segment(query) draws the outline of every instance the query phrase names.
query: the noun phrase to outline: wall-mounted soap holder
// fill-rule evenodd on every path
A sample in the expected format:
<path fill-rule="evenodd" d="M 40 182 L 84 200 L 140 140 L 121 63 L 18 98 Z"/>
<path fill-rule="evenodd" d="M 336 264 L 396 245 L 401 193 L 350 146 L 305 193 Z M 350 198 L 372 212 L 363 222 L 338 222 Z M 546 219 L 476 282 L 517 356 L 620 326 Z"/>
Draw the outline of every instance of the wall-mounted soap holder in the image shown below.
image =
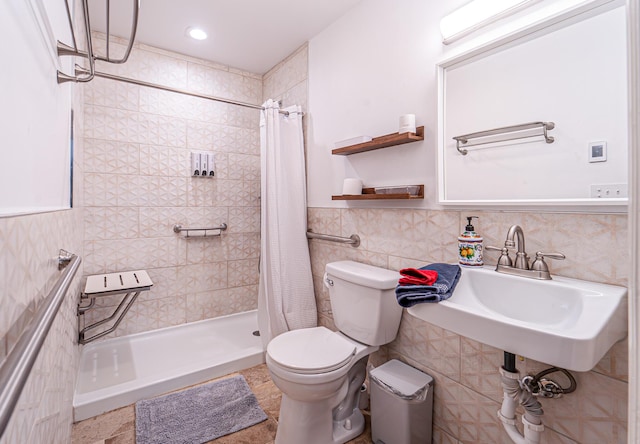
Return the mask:
<path fill-rule="evenodd" d="M 191 162 L 190 170 L 191 176 L 196 177 L 201 177 L 206 178 L 215 176 L 215 156 L 213 152 L 190 152 L 190 158 Z"/>

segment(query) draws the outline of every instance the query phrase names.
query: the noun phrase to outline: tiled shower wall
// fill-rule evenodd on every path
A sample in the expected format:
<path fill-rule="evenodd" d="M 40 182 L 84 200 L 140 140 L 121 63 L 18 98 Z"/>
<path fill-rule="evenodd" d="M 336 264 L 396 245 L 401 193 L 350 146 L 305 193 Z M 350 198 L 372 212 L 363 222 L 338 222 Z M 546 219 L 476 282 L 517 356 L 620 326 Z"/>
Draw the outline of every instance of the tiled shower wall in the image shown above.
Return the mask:
<path fill-rule="evenodd" d="M 224 315 L 256 308 L 259 247 L 260 164 L 259 159 L 259 110 L 98 78 L 85 86 L 85 126 L 86 152 L 84 160 L 85 233 L 85 275 L 146 268 L 154 284 L 150 292 L 143 292 L 112 336 L 120 336 Z M 98 66 L 99 70 L 204 94 L 260 105 L 262 101 L 262 76 L 137 44 L 129 61 L 122 66 Z M 191 150 L 215 152 L 216 173 L 214 178 L 191 177 L 189 154 Z M 186 239 L 172 231 L 174 223 L 189 227 L 219 226 L 223 221 L 229 228 L 219 237 Z M 100 301 L 99 307 L 87 313 L 85 322 L 89 323 L 111 313 L 120 298 L 112 297 Z M 103 36 L 97 35 L 98 47 L 104 44 Z"/>
<path fill-rule="evenodd" d="M 374 365 L 395 357 L 433 376 L 435 380 L 434 423 L 434 443 L 511 443 L 496 415 L 502 399 L 498 370 L 504 357 L 502 352 L 412 317 L 405 310 L 397 339 L 373 356 Z M 314 231 L 348 236 L 356 232 L 363 242 L 358 249 L 318 240 L 311 241 L 311 257 L 320 324 L 333 327 L 328 294 L 321 283 L 326 262 L 348 259 L 355 260 L 394 270 L 437 262 L 456 262 L 457 237 L 466 224 L 467 212 L 394 209 L 348 209 L 308 208 L 309 225 Z M 474 210 L 473 214 L 480 216 L 475 228 L 484 236 L 485 245 L 502 245 L 511 224 L 520 224 L 524 230 L 528 252 L 543 251 L 563 252 L 568 258 L 564 261 L 549 261 L 552 274 L 625 286 L 628 280 L 627 214 L 608 215 L 600 214 L 580 215 L 580 226 L 575 225 L 576 215 L 530 212 L 479 212 Z M 545 432 L 542 443 L 626 444 L 627 400 L 627 342 L 623 341 L 615 345 L 592 372 L 573 373 L 578 383 L 577 391 L 560 399 L 543 400 Z M 550 366 L 524 358 L 516 364 L 523 375 L 528 372 L 535 373 Z M 495 264 L 498 253 L 487 252 L 485 263 Z M 544 311 L 545 307 L 534 305 L 530 309 Z"/>

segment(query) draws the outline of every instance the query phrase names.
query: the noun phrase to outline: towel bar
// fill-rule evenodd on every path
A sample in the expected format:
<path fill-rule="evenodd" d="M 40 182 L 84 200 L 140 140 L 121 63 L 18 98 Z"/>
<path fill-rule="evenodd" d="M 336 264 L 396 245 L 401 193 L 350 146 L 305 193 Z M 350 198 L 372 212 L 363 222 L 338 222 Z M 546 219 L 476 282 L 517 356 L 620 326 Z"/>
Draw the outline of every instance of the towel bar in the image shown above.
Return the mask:
<path fill-rule="evenodd" d="M 482 131 L 454 137 L 453 138 L 456 142 L 456 149 L 463 155 L 468 155 L 468 150 L 460 146 L 468 147 L 486 144 L 506 141 L 539 136 L 543 136 L 546 143 L 554 143 L 554 137 L 548 135 L 548 130 L 552 130 L 555 126 L 554 122 L 544 122 L 541 121 L 503 127 L 490 130 Z M 525 130 L 540 129 L 542 132 L 533 134 L 529 133 L 521 133 Z M 503 138 L 491 137 L 503 135 L 510 133 L 517 133 Z M 470 139 L 481 139 L 474 142 Z"/>
<path fill-rule="evenodd" d="M 68 1 L 65 0 L 67 17 L 69 24 L 72 41 L 72 46 L 66 44 L 58 41 L 57 50 L 59 56 L 69 56 L 86 58 L 90 68 L 86 71 L 82 69 L 76 71 L 75 75 L 69 75 L 59 71 L 57 73 L 57 79 L 58 83 L 62 83 L 70 81 L 84 83 L 91 81 L 95 76 L 95 61 L 99 60 L 114 64 L 123 64 L 128 60 L 134 45 L 139 20 L 140 0 L 132 0 L 132 20 L 128 43 L 123 55 L 121 58 L 112 58 L 110 52 L 110 41 L 111 37 L 110 24 L 110 4 L 107 0 L 106 7 L 107 7 L 106 18 L 106 56 L 100 56 L 93 51 L 92 31 L 89 14 L 88 0 L 82 0 L 81 4 L 83 13 L 83 29 L 86 39 L 87 50 L 85 51 L 79 49 L 77 44 L 76 37 Z"/>

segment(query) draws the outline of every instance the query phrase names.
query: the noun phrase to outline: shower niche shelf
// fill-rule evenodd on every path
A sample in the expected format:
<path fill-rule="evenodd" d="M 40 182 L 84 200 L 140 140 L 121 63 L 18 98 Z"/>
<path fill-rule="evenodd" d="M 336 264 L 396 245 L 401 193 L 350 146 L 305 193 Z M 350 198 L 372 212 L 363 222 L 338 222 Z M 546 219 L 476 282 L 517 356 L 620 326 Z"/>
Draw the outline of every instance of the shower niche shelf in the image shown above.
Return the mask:
<path fill-rule="evenodd" d="M 374 138 L 370 141 L 331 150 L 333 155 L 349 155 L 385 148 L 423 140 L 424 140 L 424 126 L 417 127 L 415 133 L 392 133 Z"/>
<path fill-rule="evenodd" d="M 332 196 L 332 200 L 367 200 L 412 199 L 424 199 L 424 185 L 414 185 L 418 188 L 418 192 L 414 194 L 404 193 L 395 193 L 391 194 L 387 193 L 383 194 L 376 194 L 375 188 L 363 188 L 361 195 L 336 195 Z"/>

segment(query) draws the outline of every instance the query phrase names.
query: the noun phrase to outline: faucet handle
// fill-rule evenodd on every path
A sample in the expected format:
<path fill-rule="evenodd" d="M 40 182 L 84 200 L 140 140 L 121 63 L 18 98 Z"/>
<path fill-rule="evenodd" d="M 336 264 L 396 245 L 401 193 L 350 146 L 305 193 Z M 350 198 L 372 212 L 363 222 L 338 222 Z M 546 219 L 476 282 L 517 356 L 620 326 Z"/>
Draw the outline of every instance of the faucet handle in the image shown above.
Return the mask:
<path fill-rule="evenodd" d="M 567 257 L 561 253 L 545 253 L 537 251 L 535 259 L 531 266 L 532 270 L 540 271 L 544 271 L 548 272 L 548 267 L 544 259 L 546 257 L 552 259 L 563 260 Z"/>
<path fill-rule="evenodd" d="M 509 266 L 510 268 L 512 265 L 512 261 L 508 253 L 508 248 L 504 247 L 486 246 L 485 248 L 486 250 L 499 251 L 502 253 L 498 260 L 498 264 L 497 265 Z"/>
<path fill-rule="evenodd" d="M 560 260 L 564 260 L 566 257 L 564 254 L 560 253 L 550 253 L 536 252 L 536 260 L 539 259 L 543 259 L 546 257 L 552 259 Z"/>

